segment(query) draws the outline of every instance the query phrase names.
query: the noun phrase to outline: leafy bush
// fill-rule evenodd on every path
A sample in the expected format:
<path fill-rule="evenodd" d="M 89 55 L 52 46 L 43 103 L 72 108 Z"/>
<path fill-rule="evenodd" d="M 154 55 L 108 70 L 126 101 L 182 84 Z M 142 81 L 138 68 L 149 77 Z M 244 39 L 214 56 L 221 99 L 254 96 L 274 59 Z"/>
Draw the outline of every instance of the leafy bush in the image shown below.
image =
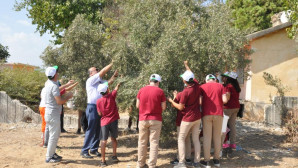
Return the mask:
<path fill-rule="evenodd" d="M 23 104 L 27 105 L 33 109 L 34 111 L 38 111 L 38 107 L 40 99 L 40 94 L 41 90 L 44 85 L 44 84 L 47 79 L 43 72 L 39 70 L 34 70 L 26 68 L 15 68 L 13 69 L 7 68 L 0 70 L 0 89 L 1 91 L 5 91 L 11 98 L 20 100 Z"/>
<path fill-rule="evenodd" d="M 288 110 L 288 111 L 284 120 L 285 124 L 287 139 L 290 142 L 294 143 L 298 143 L 298 109 L 296 108 Z"/>

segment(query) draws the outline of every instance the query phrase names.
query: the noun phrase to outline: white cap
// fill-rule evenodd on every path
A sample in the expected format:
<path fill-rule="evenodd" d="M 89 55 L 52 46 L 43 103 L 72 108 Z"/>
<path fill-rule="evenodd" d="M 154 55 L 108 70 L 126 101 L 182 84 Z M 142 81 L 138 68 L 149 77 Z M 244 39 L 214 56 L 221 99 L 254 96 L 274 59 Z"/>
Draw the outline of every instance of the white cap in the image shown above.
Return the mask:
<path fill-rule="evenodd" d="M 238 77 L 237 73 L 232 71 L 231 73 L 230 71 L 229 77 L 234 78 L 232 79 L 236 79 Z"/>
<path fill-rule="evenodd" d="M 208 74 L 205 79 L 207 81 L 209 81 L 211 79 L 216 80 L 216 77 L 212 74 Z"/>
<path fill-rule="evenodd" d="M 108 84 L 106 81 L 105 83 L 99 84 L 97 90 L 99 93 L 105 93 L 108 89 Z"/>
<path fill-rule="evenodd" d="M 188 81 L 192 78 L 194 81 L 194 74 L 190 71 L 186 71 L 181 75 L 179 76 L 183 78 L 183 80 L 184 80 L 188 82 L 190 82 Z"/>
<path fill-rule="evenodd" d="M 227 71 L 223 74 L 221 75 L 223 76 L 230 77 L 230 73 Z"/>
<path fill-rule="evenodd" d="M 45 72 L 46 76 L 50 77 L 54 77 L 54 75 L 55 75 L 57 70 L 55 69 L 57 68 L 52 67 L 48 67 Z"/>
<path fill-rule="evenodd" d="M 150 80 L 154 79 L 152 80 L 158 80 L 156 81 L 161 82 L 161 78 L 160 75 L 156 74 L 152 74 L 150 77 Z"/>

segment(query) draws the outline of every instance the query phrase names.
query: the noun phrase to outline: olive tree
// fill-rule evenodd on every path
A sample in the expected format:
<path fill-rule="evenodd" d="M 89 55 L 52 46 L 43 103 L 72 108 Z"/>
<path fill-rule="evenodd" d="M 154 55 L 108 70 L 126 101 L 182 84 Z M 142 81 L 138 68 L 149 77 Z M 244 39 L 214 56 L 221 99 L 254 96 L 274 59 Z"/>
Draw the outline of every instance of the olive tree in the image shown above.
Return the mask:
<path fill-rule="evenodd" d="M 125 83 L 119 94 L 120 107 L 124 108 L 128 108 L 134 104 L 138 90 L 147 84 L 151 73 L 159 73 L 162 77 L 161 88 L 164 90 L 167 96 L 171 96 L 171 92 L 176 89 L 181 91 L 183 88 L 183 83 L 179 76 L 184 70 L 183 61 L 188 60 L 191 68 L 200 82 L 203 82 L 204 77 L 208 74 L 223 71 L 224 69 L 231 70 L 238 68 L 244 68 L 249 61 L 245 59 L 245 54 L 249 53 L 245 48 L 246 40 L 245 35 L 240 31 L 232 27 L 230 23 L 230 10 L 226 5 L 217 3 L 212 3 L 208 5 L 202 5 L 200 1 L 160 0 L 152 1 L 131 0 L 127 1 L 122 1 L 120 10 L 122 14 L 119 18 L 118 31 L 113 34 L 112 38 L 105 43 L 103 50 L 106 55 L 111 55 L 115 61 L 115 65 L 125 77 L 123 80 Z M 177 113 L 169 106 L 163 114 L 163 135 L 165 135 L 174 128 L 174 119 Z M 162 140 L 167 140 L 167 136 L 163 136 Z"/>

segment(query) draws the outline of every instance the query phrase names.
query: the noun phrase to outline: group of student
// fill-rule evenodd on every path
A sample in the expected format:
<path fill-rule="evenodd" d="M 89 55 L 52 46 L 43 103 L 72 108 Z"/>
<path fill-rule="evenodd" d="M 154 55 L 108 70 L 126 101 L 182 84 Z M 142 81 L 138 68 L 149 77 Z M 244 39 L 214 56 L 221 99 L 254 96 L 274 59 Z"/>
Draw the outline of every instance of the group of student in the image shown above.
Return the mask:
<path fill-rule="evenodd" d="M 220 152 L 222 148 L 223 138 L 222 130 L 223 114 L 230 116 L 229 125 L 231 132 L 231 144 L 225 144 L 224 147 L 228 147 L 235 148 L 235 135 L 236 137 L 235 122 L 237 114 L 240 107 L 239 100 L 240 87 L 237 81 L 237 74 L 234 72 L 227 72 L 222 75 L 223 84 L 217 82 L 217 78 L 213 74 L 206 75 L 205 84 L 200 85 L 188 65 L 187 60 L 184 63 L 186 70 L 181 76 L 184 87 L 182 92 L 173 91 L 173 98 L 167 98 L 159 85 L 162 81 L 160 75 L 156 74 L 152 74 L 149 79 L 149 84 L 141 88 L 138 93 L 136 99 L 136 106 L 139 110 L 139 122 L 138 126 L 139 130 L 137 168 L 149 167 L 152 168 L 156 167 L 160 135 L 162 126 L 162 113 L 166 108 L 166 100 L 177 110 L 177 116 L 176 121 L 178 140 L 178 150 L 177 161 L 173 163 L 175 168 L 186 168 L 190 164 L 194 167 L 210 167 L 210 157 L 211 141 L 213 140 L 214 153 L 213 160 L 214 165 L 220 167 Z M 118 122 L 119 116 L 116 100 L 117 92 L 119 88 L 120 84 L 118 84 L 113 91 L 109 91 L 109 85 L 113 83 L 118 76 L 117 70 L 108 81 L 103 79 L 104 75 L 112 68 L 113 62 L 100 70 L 92 66 L 89 70 L 89 77 L 86 82 L 87 100 L 86 116 L 88 121 L 88 127 L 85 133 L 84 145 L 81 151 L 81 157 L 86 158 L 101 157 L 100 167 L 108 166 L 105 160 L 105 150 L 108 137 L 111 136 L 113 150 L 112 159 L 113 162 L 118 162 L 117 153 Z M 49 79 L 45 85 L 46 94 L 45 101 L 46 107 L 45 118 L 46 122 L 49 127 L 50 136 L 46 158 L 46 162 L 59 162 L 63 158 L 55 153 L 55 149 L 57 145 L 58 135 L 56 127 L 60 126 L 56 120 L 56 116 L 60 109 L 61 105 L 72 97 L 71 91 L 61 97 L 60 91 L 57 82 L 58 78 L 57 67 L 50 67 L 46 69 L 46 74 Z M 201 148 L 199 138 L 201 123 L 202 118 L 203 138 L 204 160 L 200 161 L 200 150 Z M 190 159 L 191 157 L 190 134 L 192 138 L 194 147 L 194 152 L 193 163 Z M 147 151 L 148 141 L 150 144 L 150 150 L 148 164 L 146 164 Z M 99 153 L 99 144 L 101 144 L 101 149 Z"/>

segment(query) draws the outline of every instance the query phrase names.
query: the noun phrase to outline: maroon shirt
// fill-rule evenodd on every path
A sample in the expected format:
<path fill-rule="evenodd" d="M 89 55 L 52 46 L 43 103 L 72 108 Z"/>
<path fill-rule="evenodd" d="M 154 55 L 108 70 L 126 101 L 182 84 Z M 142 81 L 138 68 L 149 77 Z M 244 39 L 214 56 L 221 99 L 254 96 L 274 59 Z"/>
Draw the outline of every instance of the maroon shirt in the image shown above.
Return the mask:
<path fill-rule="evenodd" d="M 113 90 L 112 93 L 108 93 L 108 94 L 103 96 L 103 97 L 98 99 L 96 104 L 98 112 L 101 112 L 101 126 L 103 126 L 107 125 L 120 118 L 119 115 L 118 110 L 115 99 L 116 99 L 117 91 L 115 90 Z"/>
<path fill-rule="evenodd" d="M 224 88 L 225 92 L 229 92 L 230 94 L 230 98 L 228 102 L 224 105 L 224 109 L 231 109 L 240 108 L 239 98 L 239 94 L 236 90 L 231 84 L 227 84 Z"/>
<path fill-rule="evenodd" d="M 147 85 L 139 90 L 137 97 L 139 100 L 139 121 L 148 120 L 155 120 L 162 121 L 162 110 L 161 103 L 166 101 L 166 98 L 164 93 L 163 90 L 158 87 L 154 86 Z"/>
<path fill-rule="evenodd" d="M 225 94 L 223 85 L 215 82 L 211 82 L 209 83 L 208 83 L 201 85 L 201 89 L 203 98 L 202 103 L 203 116 L 208 115 L 218 115 L 223 116 L 223 106 L 222 95 Z"/>
<path fill-rule="evenodd" d="M 195 121 L 201 118 L 200 108 L 199 99 L 200 101 L 201 91 L 199 84 L 195 81 L 194 85 L 185 87 L 184 89 L 181 93 L 181 97 L 179 103 L 180 104 L 184 104 L 185 106 L 185 107 L 181 112 L 183 116 L 182 121 L 191 122 Z"/>
<path fill-rule="evenodd" d="M 182 121 L 183 116 L 180 110 L 177 109 L 176 124 L 176 126 L 180 126 Z M 179 92 L 176 96 L 174 100 L 174 102 L 179 103 L 179 102 L 181 98 L 181 92 Z"/>

